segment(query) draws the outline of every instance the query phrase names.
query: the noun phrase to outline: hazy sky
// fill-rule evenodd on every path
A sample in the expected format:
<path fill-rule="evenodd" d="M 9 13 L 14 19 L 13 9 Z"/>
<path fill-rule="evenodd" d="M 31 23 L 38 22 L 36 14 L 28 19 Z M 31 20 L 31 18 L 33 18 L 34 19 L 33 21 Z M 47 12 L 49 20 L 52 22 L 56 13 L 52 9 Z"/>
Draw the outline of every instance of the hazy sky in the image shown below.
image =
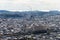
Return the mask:
<path fill-rule="evenodd" d="M 27 10 L 60 10 L 60 0 L 0 0 L 0 9 L 3 10 L 24 10 L 22 11 Z"/>

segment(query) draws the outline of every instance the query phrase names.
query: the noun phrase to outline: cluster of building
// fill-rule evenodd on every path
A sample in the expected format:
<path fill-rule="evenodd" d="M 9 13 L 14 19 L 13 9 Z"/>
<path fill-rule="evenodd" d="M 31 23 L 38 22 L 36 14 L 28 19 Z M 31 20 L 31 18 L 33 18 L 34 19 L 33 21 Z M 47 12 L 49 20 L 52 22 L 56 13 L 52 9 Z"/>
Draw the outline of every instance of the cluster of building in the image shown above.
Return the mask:
<path fill-rule="evenodd" d="M 54 16 L 48 16 L 38 17 L 34 17 L 30 19 L 29 17 L 25 18 L 0 18 L 0 40 L 60 40 L 60 15 L 56 15 Z M 28 34 L 24 35 L 23 34 L 26 33 L 27 33 L 35 31 L 39 31 L 40 30 L 47 30 L 49 33 L 50 34 L 46 33 L 36 34 L 32 34 L 26 35 Z M 49 31 L 46 29 L 51 29 Z M 19 33 L 20 31 L 20 35 Z M 49 32 L 50 31 L 52 32 Z M 21 33 L 22 33 L 22 34 L 21 34 Z"/>

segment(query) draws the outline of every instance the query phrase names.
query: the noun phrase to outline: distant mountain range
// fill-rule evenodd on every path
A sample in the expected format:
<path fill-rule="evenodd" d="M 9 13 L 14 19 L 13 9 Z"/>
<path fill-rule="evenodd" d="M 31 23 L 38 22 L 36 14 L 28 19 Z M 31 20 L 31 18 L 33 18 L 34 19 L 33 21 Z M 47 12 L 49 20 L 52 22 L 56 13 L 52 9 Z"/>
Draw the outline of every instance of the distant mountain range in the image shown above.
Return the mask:
<path fill-rule="evenodd" d="M 41 11 L 29 11 L 19 12 L 17 11 L 15 12 L 3 10 L 0 10 L 0 18 L 22 18 L 28 16 L 39 16 L 50 15 L 48 16 L 53 15 L 60 15 L 60 11 L 51 11 L 47 12 Z"/>

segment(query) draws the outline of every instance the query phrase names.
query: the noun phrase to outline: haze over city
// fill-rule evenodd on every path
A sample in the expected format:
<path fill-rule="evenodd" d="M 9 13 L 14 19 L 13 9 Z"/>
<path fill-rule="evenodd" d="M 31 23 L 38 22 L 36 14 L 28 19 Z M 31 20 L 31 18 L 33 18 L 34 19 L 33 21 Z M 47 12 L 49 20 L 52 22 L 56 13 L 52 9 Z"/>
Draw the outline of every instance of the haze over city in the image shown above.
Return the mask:
<path fill-rule="evenodd" d="M 60 10 L 60 0 L 0 0 L 0 10 L 4 10 L 17 11 L 24 11 L 37 10 L 41 10 L 45 11 L 50 10 Z"/>

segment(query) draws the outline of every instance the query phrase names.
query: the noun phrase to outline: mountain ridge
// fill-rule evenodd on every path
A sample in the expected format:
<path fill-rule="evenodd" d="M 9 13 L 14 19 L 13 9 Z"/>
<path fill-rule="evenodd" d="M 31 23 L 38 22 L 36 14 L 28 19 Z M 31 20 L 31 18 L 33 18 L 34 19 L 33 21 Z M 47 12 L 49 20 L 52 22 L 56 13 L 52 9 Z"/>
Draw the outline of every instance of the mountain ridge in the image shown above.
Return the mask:
<path fill-rule="evenodd" d="M 55 11 L 55 10 L 47 12 L 43 11 L 25 11 L 21 12 L 17 11 L 14 12 L 5 10 L 0 10 L 0 18 L 5 18 L 3 17 L 8 18 L 6 17 L 11 18 L 11 17 L 15 18 L 20 17 L 18 18 L 28 16 L 28 15 L 33 16 L 39 16 L 48 15 L 46 14 L 51 15 L 60 15 L 60 11 Z"/>

